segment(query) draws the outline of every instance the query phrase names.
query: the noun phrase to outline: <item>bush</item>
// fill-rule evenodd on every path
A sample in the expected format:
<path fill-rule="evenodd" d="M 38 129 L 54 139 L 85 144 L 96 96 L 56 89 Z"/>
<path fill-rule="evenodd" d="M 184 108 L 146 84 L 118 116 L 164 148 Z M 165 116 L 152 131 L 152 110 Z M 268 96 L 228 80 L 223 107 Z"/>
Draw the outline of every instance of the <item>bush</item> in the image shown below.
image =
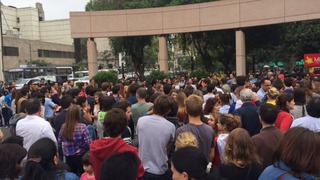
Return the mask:
<path fill-rule="evenodd" d="M 196 70 L 190 73 L 190 77 L 197 77 L 198 79 L 205 78 L 209 76 L 209 73 L 207 71 L 203 70 L 199 70 L 201 69 L 197 70 Z"/>
<path fill-rule="evenodd" d="M 157 80 L 162 80 L 169 77 L 169 75 L 161 71 L 157 70 L 153 70 L 152 72 L 151 70 L 150 76 L 149 74 L 146 78 L 146 82 L 149 84 L 153 84 L 151 83 Z"/>
<path fill-rule="evenodd" d="M 97 83 L 100 87 L 103 82 L 111 82 L 115 84 L 118 82 L 118 78 L 117 73 L 111 71 L 107 72 L 108 71 L 101 71 L 103 72 L 98 72 L 93 78 L 96 83 Z"/>

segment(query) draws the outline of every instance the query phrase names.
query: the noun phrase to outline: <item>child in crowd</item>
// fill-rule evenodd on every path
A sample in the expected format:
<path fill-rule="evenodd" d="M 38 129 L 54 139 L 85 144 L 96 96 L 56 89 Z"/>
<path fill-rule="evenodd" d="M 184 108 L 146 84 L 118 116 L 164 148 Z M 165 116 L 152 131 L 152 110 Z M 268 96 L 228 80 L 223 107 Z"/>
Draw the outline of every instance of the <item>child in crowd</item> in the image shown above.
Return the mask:
<path fill-rule="evenodd" d="M 84 171 L 85 171 L 81 176 L 80 180 L 95 180 L 94 172 L 93 171 L 93 167 L 90 161 L 90 154 L 88 151 L 82 158 L 82 162 Z"/>

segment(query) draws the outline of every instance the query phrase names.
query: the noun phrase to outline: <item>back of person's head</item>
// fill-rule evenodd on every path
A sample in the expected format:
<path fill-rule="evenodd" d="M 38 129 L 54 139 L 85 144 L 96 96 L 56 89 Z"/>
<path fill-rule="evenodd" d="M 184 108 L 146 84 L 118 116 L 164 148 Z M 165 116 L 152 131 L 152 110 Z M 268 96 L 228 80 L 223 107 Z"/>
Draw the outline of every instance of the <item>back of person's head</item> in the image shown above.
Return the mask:
<path fill-rule="evenodd" d="M 207 175 L 206 172 L 208 162 L 205 156 L 198 148 L 194 147 L 186 147 L 178 150 L 172 155 L 172 167 L 171 167 L 173 174 L 174 177 L 181 177 L 181 179 L 193 179 L 200 180 L 205 179 Z"/>
<path fill-rule="evenodd" d="M 230 132 L 235 129 L 241 127 L 241 118 L 238 116 L 231 114 L 221 114 L 221 115 L 219 119 L 219 123 L 226 128 L 225 130 L 229 132 Z"/>
<path fill-rule="evenodd" d="M 109 96 L 103 96 L 99 98 L 100 110 L 103 111 L 109 111 L 116 102 L 114 98 L 115 97 Z"/>
<path fill-rule="evenodd" d="M 277 150 L 275 154 L 275 160 L 284 162 L 290 168 L 293 175 L 299 178 L 302 173 L 307 173 L 315 175 L 319 175 L 320 169 L 319 163 L 320 161 L 319 151 L 320 143 L 320 135 L 314 132 L 302 127 L 295 127 L 288 130 L 287 132 L 281 140 Z"/>
<path fill-rule="evenodd" d="M 129 95 L 134 96 L 135 96 L 137 91 L 139 87 L 139 85 L 135 83 L 130 85 L 129 84 L 128 89 Z"/>
<path fill-rule="evenodd" d="M 112 93 L 114 94 L 118 94 L 120 90 L 120 86 L 118 85 L 116 85 L 112 87 Z"/>
<path fill-rule="evenodd" d="M 230 105 L 231 95 L 228 93 L 223 93 L 225 94 L 220 94 L 219 97 L 220 100 L 222 105 Z"/>
<path fill-rule="evenodd" d="M 288 112 L 290 111 L 288 107 L 288 103 L 290 103 L 293 99 L 294 101 L 294 96 L 291 94 L 283 93 L 285 94 L 281 94 L 277 99 L 277 104 L 280 110 Z"/>
<path fill-rule="evenodd" d="M 63 137 L 69 140 L 73 140 L 73 137 L 75 129 L 76 123 L 80 122 L 80 110 L 78 106 L 74 105 L 73 105 L 68 108 L 66 116 L 65 123 L 64 123 L 62 131 Z"/>
<path fill-rule="evenodd" d="M 19 111 L 21 111 L 18 113 L 27 113 L 26 109 L 28 105 L 28 101 L 27 100 L 23 100 L 21 103 Z"/>
<path fill-rule="evenodd" d="M 145 99 L 147 95 L 147 90 L 143 87 L 142 87 L 138 89 L 136 93 L 136 97 L 139 99 Z"/>
<path fill-rule="evenodd" d="M 200 96 L 194 95 L 192 95 L 188 97 L 185 102 L 186 106 L 186 110 L 189 116 L 196 117 L 200 116 L 202 113 L 202 108 L 203 102 L 202 98 L 198 97 Z"/>
<path fill-rule="evenodd" d="M 139 177 L 138 176 L 139 158 L 132 152 L 127 151 L 127 152 L 118 153 L 114 154 L 105 160 L 103 162 L 101 166 L 100 180 L 135 180 Z"/>
<path fill-rule="evenodd" d="M 128 107 L 132 107 L 131 106 L 130 102 L 129 102 L 125 100 L 117 102 L 113 105 L 112 109 L 113 108 L 117 108 L 121 109 L 125 112 L 126 112 Z"/>
<path fill-rule="evenodd" d="M 154 103 L 153 112 L 158 115 L 162 116 L 166 116 L 169 112 L 170 114 L 173 99 L 170 96 L 166 95 L 159 95 L 161 96 L 157 97 Z"/>
<path fill-rule="evenodd" d="M 109 82 L 106 82 L 102 83 L 101 87 L 102 91 L 109 91 L 111 88 L 111 84 Z"/>
<path fill-rule="evenodd" d="M 309 115 L 316 118 L 320 118 L 320 98 L 316 97 L 317 98 L 312 98 L 307 105 L 306 108 L 308 115 Z"/>
<path fill-rule="evenodd" d="M 183 92 L 179 92 L 177 96 L 177 102 L 179 107 L 184 107 L 185 105 L 185 101 L 187 97 L 185 93 Z"/>
<path fill-rule="evenodd" d="M 91 165 L 93 164 L 90 162 L 90 152 L 85 153 L 82 157 L 82 164 L 86 166 Z"/>
<path fill-rule="evenodd" d="M 32 115 L 37 113 L 41 111 L 41 104 L 39 100 L 40 99 L 34 98 L 27 100 L 27 104 L 26 109 L 28 115 Z"/>
<path fill-rule="evenodd" d="M 286 87 L 291 87 L 293 84 L 293 78 L 291 77 L 287 77 L 284 79 L 284 83 Z"/>
<path fill-rule="evenodd" d="M 27 151 L 21 146 L 17 144 L 5 143 L 7 144 L 0 144 L 0 179 L 14 179 L 18 178 L 18 176 L 21 170 L 20 164 L 23 159 L 27 154 Z"/>
<path fill-rule="evenodd" d="M 245 88 L 241 90 L 240 93 L 240 97 L 241 101 L 245 102 L 249 102 L 253 100 L 253 93 L 251 89 Z"/>
<path fill-rule="evenodd" d="M 23 179 L 36 179 L 38 180 L 55 179 L 55 173 L 56 165 L 54 161 L 54 159 L 57 154 L 57 148 L 55 142 L 48 138 L 42 138 L 37 141 L 32 145 L 31 146 L 28 152 L 28 157 L 27 162 L 25 166 Z"/>
<path fill-rule="evenodd" d="M 279 79 L 277 79 L 273 81 L 272 86 L 276 88 L 277 88 L 278 91 L 284 88 L 284 83 Z"/>
<path fill-rule="evenodd" d="M 171 91 L 172 89 L 172 85 L 168 84 L 164 84 L 163 87 L 164 92 L 167 96 Z"/>
<path fill-rule="evenodd" d="M 306 90 L 303 88 L 297 88 L 296 90 L 295 88 L 293 95 L 294 93 L 294 100 L 296 105 L 305 105 L 306 103 Z"/>
<path fill-rule="evenodd" d="M 187 85 L 183 91 L 187 97 L 188 97 L 193 94 L 194 90 L 194 89 L 191 85 Z"/>
<path fill-rule="evenodd" d="M 211 83 L 209 85 L 208 83 L 207 89 L 208 93 L 213 93 L 213 92 L 215 89 L 215 84 Z"/>
<path fill-rule="evenodd" d="M 77 103 L 80 107 L 84 107 L 85 103 L 87 102 L 87 98 L 83 96 L 79 96 L 78 98 L 77 96 Z"/>
<path fill-rule="evenodd" d="M 276 120 L 279 112 L 279 110 L 277 106 L 267 103 L 265 104 L 260 105 L 259 111 L 259 115 L 262 122 L 263 121 L 265 123 L 270 125 L 275 123 Z"/>
<path fill-rule="evenodd" d="M 218 97 L 213 97 L 215 98 L 210 98 L 206 101 L 203 111 L 205 115 L 207 115 L 211 113 L 216 105 L 220 104 L 220 101 Z"/>
<path fill-rule="evenodd" d="M 21 96 L 27 96 L 29 92 L 29 87 L 25 86 L 23 86 L 20 92 L 21 94 Z"/>
<path fill-rule="evenodd" d="M 69 95 L 66 95 L 62 97 L 60 101 L 61 107 L 64 109 L 70 108 L 69 107 L 72 103 L 73 102 L 73 98 Z"/>
<path fill-rule="evenodd" d="M 237 76 L 236 78 L 236 82 L 238 86 L 244 86 L 247 79 L 247 77 L 245 76 Z"/>
<path fill-rule="evenodd" d="M 177 150 L 182 148 L 191 146 L 194 147 L 198 147 L 198 142 L 195 136 L 192 132 L 187 131 L 180 133 L 177 137 L 175 142 L 175 146 Z"/>
<path fill-rule="evenodd" d="M 90 96 L 94 96 L 95 92 L 99 91 L 98 90 L 98 89 L 91 86 L 87 86 L 85 90 L 86 94 Z"/>
<path fill-rule="evenodd" d="M 155 92 L 150 98 L 150 102 L 153 103 L 155 103 L 155 101 L 159 96 L 163 95 L 163 93 L 157 92 Z"/>
<path fill-rule="evenodd" d="M 260 163 L 259 158 L 256 152 L 255 147 L 248 132 L 244 129 L 240 128 L 237 128 L 232 131 L 228 137 L 225 147 L 224 159 L 227 164 L 234 164 L 235 160 L 236 161 L 240 164 L 237 164 L 241 166 L 246 166 L 255 163 Z"/>
<path fill-rule="evenodd" d="M 122 110 L 117 108 L 113 108 L 106 114 L 103 125 L 104 125 L 104 129 L 110 137 L 116 137 L 120 135 L 126 129 L 127 125 L 127 118 L 125 112 Z"/>
<path fill-rule="evenodd" d="M 22 146 L 23 146 L 23 137 L 19 136 L 13 136 L 15 135 L 11 136 L 5 139 L 2 143 L 3 144 L 16 144 Z"/>
<path fill-rule="evenodd" d="M 277 99 L 277 98 L 280 94 L 280 92 L 274 87 L 273 87 L 269 89 L 267 93 L 267 96 L 272 99 Z"/>

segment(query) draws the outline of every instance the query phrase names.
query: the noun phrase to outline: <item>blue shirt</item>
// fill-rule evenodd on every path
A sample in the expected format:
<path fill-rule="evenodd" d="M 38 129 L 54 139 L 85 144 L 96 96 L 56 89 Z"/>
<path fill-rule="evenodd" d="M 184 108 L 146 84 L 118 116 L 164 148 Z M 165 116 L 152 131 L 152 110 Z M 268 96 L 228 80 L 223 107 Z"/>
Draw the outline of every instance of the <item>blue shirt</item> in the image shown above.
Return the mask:
<path fill-rule="evenodd" d="M 12 97 L 11 93 L 9 93 L 5 96 L 4 100 L 7 104 L 10 108 L 12 104 Z"/>
<path fill-rule="evenodd" d="M 44 107 L 45 105 L 45 110 L 44 115 L 45 119 L 52 118 L 54 115 L 54 108 L 56 105 L 51 99 L 46 97 L 45 100 L 45 102 Z"/>
<path fill-rule="evenodd" d="M 276 162 L 276 163 L 267 167 L 262 173 L 259 178 L 259 180 L 280 180 L 278 179 L 287 180 L 299 180 L 299 178 L 295 177 L 291 174 L 291 168 L 287 166 L 284 162 L 280 161 L 281 162 Z M 311 175 L 306 173 L 302 173 L 301 176 L 303 180 L 313 180 L 317 179 L 315 177 Z"/>

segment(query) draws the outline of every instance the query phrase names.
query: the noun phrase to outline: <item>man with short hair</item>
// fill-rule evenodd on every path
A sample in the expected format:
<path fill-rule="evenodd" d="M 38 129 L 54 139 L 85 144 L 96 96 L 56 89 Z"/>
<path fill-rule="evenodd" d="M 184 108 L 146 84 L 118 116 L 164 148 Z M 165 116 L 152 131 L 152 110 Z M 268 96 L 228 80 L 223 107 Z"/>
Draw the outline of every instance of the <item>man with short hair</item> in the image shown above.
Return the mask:
<path fill-rule="evenodd" d="M 132 119 L 136 128 L 138 120 L 138 119 L 143 116 L 149 111 L 153 104 L 151 103 L 147 103 L 145 99 L 147 95 L 147 91 L 146 89 L 142 87 L 143 88 L 139 88 L 136 93 L 136 97 L 138 101 L 136 104 L 132 105 L 132 110 L 131 108 L 132 115 Z"/>
<path fill-rule="evenodd" d="M 307 116 L 299 118 L 293 121 L 291 128 L 294 127 L 303 127 L 308 129 L 317 133 L 320 133 L 320 99 L 319 97 L 315 97 L 310 100 L 306 107 L 307 115 Z"/>
<path fill-rule="evenodd" d="M 207 89 L 208 93 L 203 96 L 204 102 L 205 104 L 206 102 L 209 98 L 213 98 L 216 96 L 214 95 L 215 85 L 213 83 L 209 83 L 211 84 L 208 84 Z"/>
<path fill-rule="evenodd" d="M 27 102 L 26 110 L 28 115 L 24 118 L 18 121 L 16 128 L 16 134 L 24 138 L 23 145 L 26 150 L 29 150 L 30 146 L 35 142 L 40 139 L 46 137 L 51 139 L 56 143 L 58 142 L 57 141 L 52 128 L 49 122 L 44 119 L 40 117 L 41 109 L 41 104 L 39 100 L 37 99 L 29 99 Z"/>
<path fill-rule="evenodd" d="M 283 133 L 277 128 L 274 125 L 276 119 L 279 111 L 277 107 L 271 104 L 262 104 L 260 107 L 259 111 L 260 121 L 262 125 L 262 128 L 259 134 L 253 135 L 252 140 L 256 147 L 257 152 L 260 157 L 262 161 L 262 164 L 264 168 L 272 164 L 273 162 L 273 156 L 283 135 Z"/>
<path fill-rule="evenodd" d="M 261 88 L 258 90 L 257 95 L 258 95 L 261 102 L 264 100 L 266 95 L 268 91 L 272 86 L 271 81 L 268 79 L 263 79 L 261 82 Z"/>
<path fill-rule="evenodd" d="M 154 114 L 142 117 L 138 121 L 137 127 L 137 131 L 139 146 L 139 154 L 145 169 L 145 173 L 144 180 L 159 179 L 166 179 L 170 178 L 170 175 L 167 162 L 168 158 L 167 153 L 171 150 L 169 149 L 173 146 L 173 142 L 175 133 L 175 125 L 164 118 L 171 111 L 171 107 L 173 99 L 166 95 L 160 95 L 155 101 L 153 109 Z"/>
<path fill-rule="evenodd" d="M 252 136 L 259 133 L 261 128 L 261 124 L 259 119 L 258 110 L 258 109 L 255 104 L 254 105 L 252 101 L 253 99 L 253 93 L 251 89 L 245 88 L 240 91 L 240 98 L 243 103 L 241 107 L 235 111 L 235 114 L 239 115 L 241 117 L 242 127 L 243 128 L 247 130 L 249 132 L 250 136 Z"/>
<path fill-rule="evenodd" d="M 200 96 L 192 95 L 186 99 L 185 103 L 186 107 L 186 111 L 188 115 L 189 119 L 189 123 L 177 129 L 176 136 L 177 138 L 180 133 L 185 132 L 192 132 L 195 136 L 197 139 L 199 148 L 203 153 L 206 157 L 208 161 L 211 160 L 212 156 L 214 152 L 214 143 L 213 139 L 214 133 L 213 128 L 208 125 L 204 123 L 201 121 L 202 107 L 203 101 Z"/>
<path fill-rule="evenodd" d="M 116 108 L 112 108 L 107 114 L 103 123 L 104 128 L 105 132 L 110 136 L 108 137 L 99 139 L 92 142 L 90 146 L 90 162 L 92 163 L 95 176 L 96 179 L 99 180 L 100 176 L 101 165 L 104 160 L 117 153 L 127 152 L 129 151 L 134 153 L 138 158 L 138 152 L 137 148 L 127 144 L 121 137 L 121 134 L 126 130 L 127 126 L 127 118 L 125 113 L 123 110 Z M 139 161 L 138 176 L 140 180 L 144 176 L 144 171 L 143 166 L 140 160 Z"/>

